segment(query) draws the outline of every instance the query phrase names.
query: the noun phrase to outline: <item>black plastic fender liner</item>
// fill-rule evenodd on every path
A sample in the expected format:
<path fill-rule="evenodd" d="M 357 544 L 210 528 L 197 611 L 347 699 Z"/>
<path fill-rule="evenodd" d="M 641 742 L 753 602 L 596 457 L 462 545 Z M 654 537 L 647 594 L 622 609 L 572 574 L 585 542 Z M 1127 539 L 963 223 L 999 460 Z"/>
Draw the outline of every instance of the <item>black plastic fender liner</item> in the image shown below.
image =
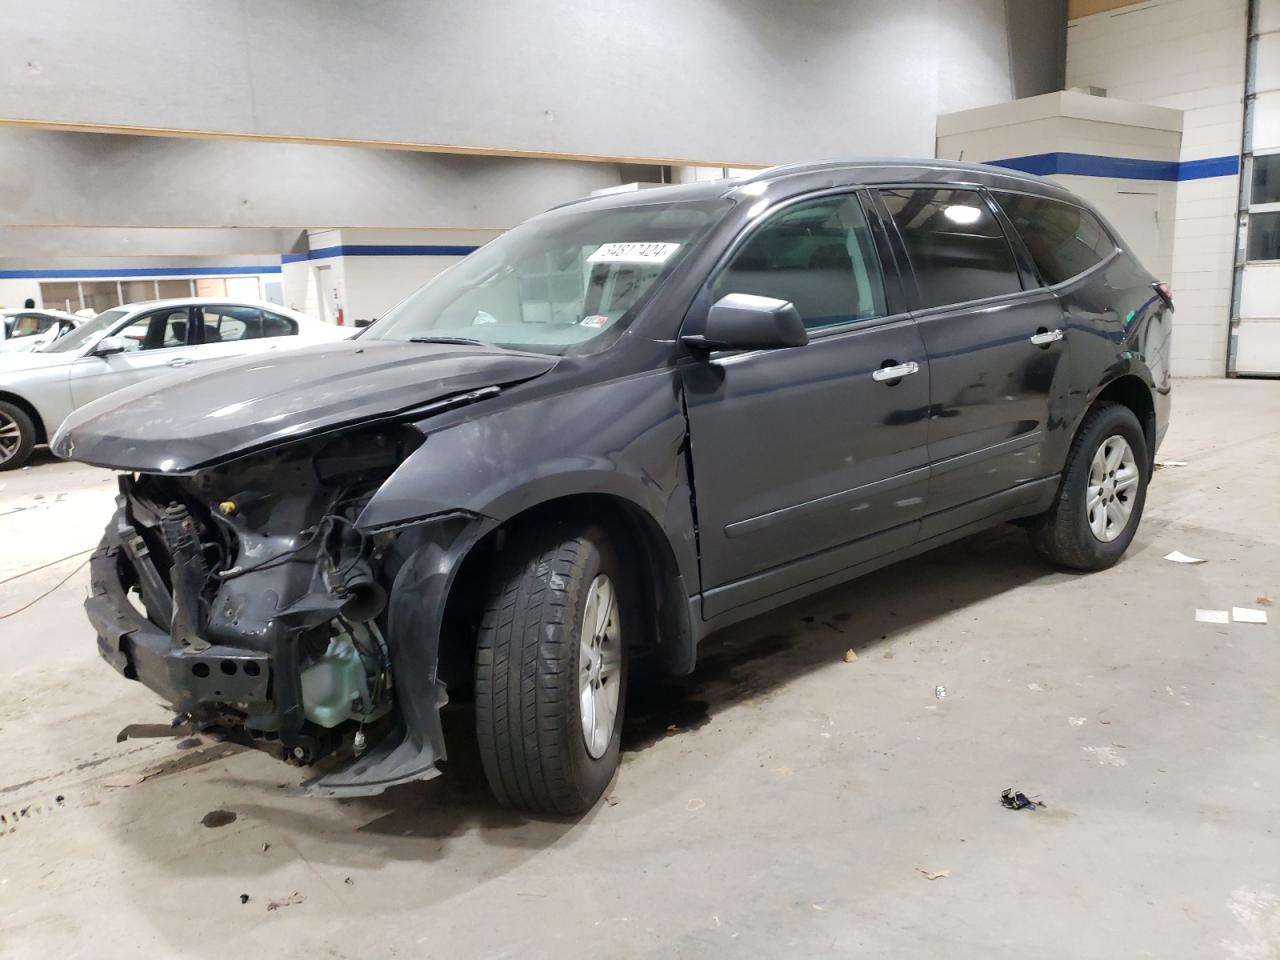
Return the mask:
<path fill-rule="evenodd" d="M 486 531 L 484 522 L 478 518 L 455 518 L 426 526 L 422 532 L 429 537 L 398 570 L 390 593 L 386 637 L 390 653 L 400 724 L 364 756 L 302 784 L 299 792 L 313 797 L 349 797 L 375 795 L 394 785 L 433 778 L 441 773 L 434 764 L 447 757 L 439 711 L 449 698 L 438 676 L 438 654 L 446 602 L 455 577 L 467 553 Z"/>

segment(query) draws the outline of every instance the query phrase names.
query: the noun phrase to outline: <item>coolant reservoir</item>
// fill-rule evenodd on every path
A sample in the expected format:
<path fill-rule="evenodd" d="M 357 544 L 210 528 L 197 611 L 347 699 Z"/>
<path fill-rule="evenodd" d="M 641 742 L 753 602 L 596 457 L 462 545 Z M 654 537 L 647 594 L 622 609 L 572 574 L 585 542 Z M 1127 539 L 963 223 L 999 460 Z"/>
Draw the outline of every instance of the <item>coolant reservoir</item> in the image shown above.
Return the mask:
<path fill-rule="evenodd" d="M 332 638 L 325 653 L 305 668 L 300 675 L 305 718 L 326 728 L 332 728 L 352 717 L 361 707 L 361 701 L 367 697 L 366 670 L 360 655 L 349 634 L 344 632 Z"/>

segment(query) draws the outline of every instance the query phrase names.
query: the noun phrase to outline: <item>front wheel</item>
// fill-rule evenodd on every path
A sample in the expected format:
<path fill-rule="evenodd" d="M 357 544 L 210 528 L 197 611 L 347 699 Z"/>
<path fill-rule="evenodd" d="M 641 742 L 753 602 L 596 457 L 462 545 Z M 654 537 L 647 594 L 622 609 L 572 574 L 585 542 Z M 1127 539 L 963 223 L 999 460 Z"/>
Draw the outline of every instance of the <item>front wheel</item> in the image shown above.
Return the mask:
<path fill-rule="evenodd" d="M 1142 428 L 1132 410 L 1115 403 L 1101 403 L 1087 415 L 1072 445 L 1057 498 L 1054 504 L 1030 529 L 1031 543 L 1044 558 L 1062 567 L 1088 571 L 1101 570 L 1116 564 L 1131 543 L 1141 519 L 1150 471 L 1149 456 Z"/>
<path fill-rule="evenodd" d="M 478 634 L 476 664 L 476 727 L 485 774 L 493 794 L 504 805 L 540 814 L 573 815 L 587 811 L 608 787 L 618 767 L 627 669 L 625 616 L 633 612 L 628 579 L 603 531 L 595 526 L 548 525 L 514 536 L 503 552 L 504 561 L 491 589 Z"/>
<path fill-rule="evenodd" d="M 35 443 L 35 426 L 25 411 L 11 403 L 0 401 L 0 471 L 11 470 L 21 467 L 29 458 Z"/>

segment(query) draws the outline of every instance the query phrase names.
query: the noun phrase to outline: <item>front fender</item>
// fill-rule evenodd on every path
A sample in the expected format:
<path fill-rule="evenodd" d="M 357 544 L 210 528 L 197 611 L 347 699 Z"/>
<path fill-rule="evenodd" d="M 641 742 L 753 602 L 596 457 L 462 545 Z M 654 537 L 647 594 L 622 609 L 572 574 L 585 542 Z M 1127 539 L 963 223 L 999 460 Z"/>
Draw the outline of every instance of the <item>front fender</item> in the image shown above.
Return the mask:
<path fill-rule="evenodd" d="M 629 501 L 653 518 L 666 534 L 686 582 L 696 583 L 696 552 L 685 454 L 686 426 L 674 373 L 666 369 L 518 403 L 433 430 L 430 420 L 419 425 L 428 438 L 379 489 L 359 518 L 359 527 L 369 530 L 459 511 L 486 517 L 492 527 L 552 499 L 583 494 L 603 494 Z"/>

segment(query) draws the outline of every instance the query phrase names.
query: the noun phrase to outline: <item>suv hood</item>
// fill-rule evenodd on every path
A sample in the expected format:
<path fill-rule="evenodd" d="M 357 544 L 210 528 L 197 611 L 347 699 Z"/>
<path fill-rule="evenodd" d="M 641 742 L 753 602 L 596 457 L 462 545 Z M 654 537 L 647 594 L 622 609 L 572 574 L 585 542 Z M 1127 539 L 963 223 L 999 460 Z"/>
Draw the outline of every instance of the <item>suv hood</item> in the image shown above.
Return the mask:
<path fill-rule="evenodd" d="M 50 445 L 58 456 L 112 468 L 144 472 L 186 472 L 268 446 L 368 420 L 410 414 L 426 405 L 481 388 L 508 385 L 541 376 L 555 365 L 557 357 L 476 346 L 363 339 L 311 346 L 198 366 L 193 370 L 122 389 L 69 415 Z"/>

